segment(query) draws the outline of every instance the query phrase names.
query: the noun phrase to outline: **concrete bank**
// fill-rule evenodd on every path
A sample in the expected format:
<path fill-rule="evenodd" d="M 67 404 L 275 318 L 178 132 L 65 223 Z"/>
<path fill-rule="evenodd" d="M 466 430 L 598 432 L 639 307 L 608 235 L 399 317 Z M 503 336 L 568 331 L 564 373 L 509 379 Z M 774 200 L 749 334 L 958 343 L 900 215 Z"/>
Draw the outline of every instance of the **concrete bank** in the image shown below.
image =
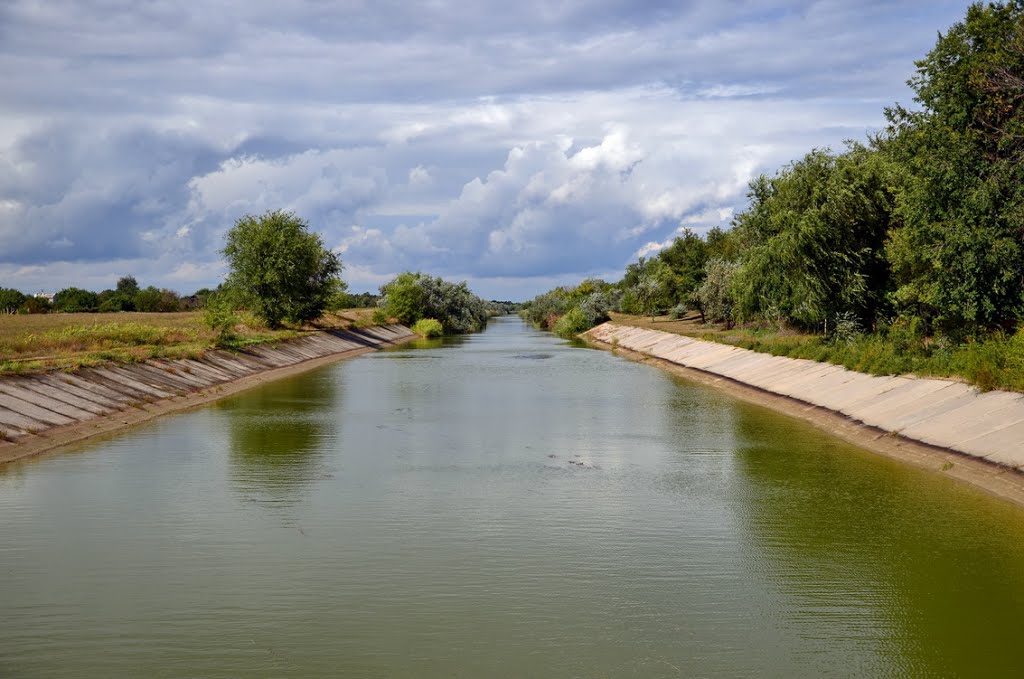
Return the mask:
<path fill-rule="evenodd" d="M 31 456 L 70 442 L 108 432 L 164 414 L 214 400 L 263 382 L 410 339 L 416 336 L 404 326 L 394 325 L 343 331 L 333 330 L 278 343 L 254 346 L 238 353 L 219 350 L 208 351 L 199 359 L 151 360 L 136 364 L 84 368 L 70 373 L 52 372 L 0 378 L 0 464 Z"/>
<path fill-rule="evenodd" d="M 848 370 L 840 366 L 776 356 L 664 332 L 607 323 L 586 332 L 583 338 L 602 346 L 623 349 L 712 378 L 704 381 L 725 382 L 785 400 L 767 404 L 814 421 L 813 411 L 830 413 L 840 418 L 816 423 L 850 441 L 902 459 L 909 457 L 894 451 L 901 449 L 921 459 L 911 459 L 921 466 L 936 466 L 934 453 L 963 456 L 954 458 L 959 463 L 965 458 L 985 462 L 988 470 L 981 470 L 982 476 L 1007 476 L 1000 482 L 1008 487 L 1003 489 L 986 488 L 1024 505 L 1024 474 L 1006 472 L 1024 467 L 1024 394 L 1000 391 L 981 392 L 974 387 L 950 380 L 901 376 L 873 376 Z M 974 477 L 963 479 L 987 487 Z M 940 461 L 944 471 L 953 466 Z M 968 473 L 959 468 L 952 476 Z"/>

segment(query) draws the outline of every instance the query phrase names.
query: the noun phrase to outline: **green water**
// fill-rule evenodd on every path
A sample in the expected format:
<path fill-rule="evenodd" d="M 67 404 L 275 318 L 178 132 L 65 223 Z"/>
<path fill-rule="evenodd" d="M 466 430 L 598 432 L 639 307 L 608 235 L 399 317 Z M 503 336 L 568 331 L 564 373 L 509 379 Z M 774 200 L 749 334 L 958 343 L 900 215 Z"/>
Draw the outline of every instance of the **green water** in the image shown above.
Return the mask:
<path fill-rule="evenodd" d="M 0 677 L 613 677 L 1022 676 L 1019 635 L 1024 627 L 1024 512 L 961 485 L 851 448 L 803 424 L 600 351 L 575 348 L 505 317 L 480 335 L 368 355 L 273 384 L 101 441 L 0 470 Z"/>

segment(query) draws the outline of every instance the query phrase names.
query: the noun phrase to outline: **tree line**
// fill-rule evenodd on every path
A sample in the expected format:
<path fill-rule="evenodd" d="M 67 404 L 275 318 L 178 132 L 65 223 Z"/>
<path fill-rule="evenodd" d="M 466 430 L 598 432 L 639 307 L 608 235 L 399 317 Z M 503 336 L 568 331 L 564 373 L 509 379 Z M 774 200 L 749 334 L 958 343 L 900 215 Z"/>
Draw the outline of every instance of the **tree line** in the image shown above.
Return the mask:
<path fill-rule="evenodd" d="M 964 19 L 939 36 L 935 47 L 920 61 L 910 82 L 916 107 L 891 106 L 885 110 L 887 125 L 879 132 L 838 152 L 816 148 L 771 176 L 763 175 L 750 182 L 747 208 L 735 216 L 729 229 L 712 229 L 703 237 L 688 231 L 655 256 L 631 263 L 618 283 L 589 280 L 574 289 L 557 289 L 533 299 L 524 313 L 535 324 L 565 333 L 578 332 L 606 319 L 610 310 L 641 314 L 698 312 L 706 322 L 733 324 L 771 323 L 824 334 L 893 332 L 960 342 L 1017 332 L 1024 312 L 1024 3 L 973 3 Z"/>
<path fill-rule="evenodd" d="M 96 292 L 76 287 L 64 288 L 55 293 L 51 302 L 47 296 L 27 295 L 14 288 L 0 288 L 0 313 L 9 314 L 21 313 L 32 314 L 54 312 L 76 313 L 133 311 L 148 312 L 171 312 L 192 310 L 201 307 L 206 299 L 213 291 L 209 289 L 200 289 L 191 295 L 183 296 L 174 291 L 153 286 L 141 288 L 134 276 L 124 276 L 118 280 L 115 288 Z"/>
<path fill-rule="evenodd" d="M 380 288 L 380 294 L 350 294 L 341 276 L 342 262 L 336 253 L 326 248 L 320 235 L 309 230 L 309 224 L 296 214 L 274 209 L 260 215 L 244 215 L 227 231 L 222 252 L 230 270 L 224 282 L 214 290 L 202 289 L 185 299 L 173 291 L 154 287 L 140 288 L 134 276 L 121 277 L 115 288 L 98 293 L 74 287 L 59 290 L 51 304 L 45 297 L 28 296 L 15 289 L 0 288 L 0 312 L 11 313 L 148 311 L 165 312 L 202 308 L 207 325 L 218 331 L 222 341 L 229 341 L 239 320 L 238 311 L 250 312 L 272 329 L 287 323 L 302 324 L 319 320 L 326 311 L 375 307 L 374 320 L 382 324 L 394 320 L 411 326 L 421 321 L 425 336 L 480 331 L 490 316 L 513 312 L 517 306 L 507 301 L 486 302 L 471 292 L 465 282 L 455 283 L 421 273 L 403 272 Z"/>

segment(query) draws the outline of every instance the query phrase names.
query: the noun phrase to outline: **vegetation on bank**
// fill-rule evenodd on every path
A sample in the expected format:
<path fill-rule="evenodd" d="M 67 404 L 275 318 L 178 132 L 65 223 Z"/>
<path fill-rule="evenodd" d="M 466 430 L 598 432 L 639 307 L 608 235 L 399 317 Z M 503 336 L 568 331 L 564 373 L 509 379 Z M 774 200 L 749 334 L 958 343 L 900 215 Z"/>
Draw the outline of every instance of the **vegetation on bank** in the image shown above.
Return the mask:
<path fill-rule="evenodd" d="M 0 375 L 59 369 L 71 369 L 108 363 L 132 363 L 155 358 L 175 358 L 196 357 L 213 348 L 242 349 L 247 346 L 284 340 L 327 329 L 346 329 L 372 325 L 369 310 L 348 310 L 342 312 L 325 314 L 313 324 L 297 324 L 271 329 L 251 313 L 240 313 L 232 327 L 230 341 L 224 342 L 218 331 L 207 324 L 201 312 L 157 313 L 59 314 L 0 316 Z"/>
<path fill-rule="evenodd" d="M 410 327 L 420 334 L 416 327 L 426 329 L 427 325 L 420 325 L 424 320 L 431 320 L 440 325 L 444 334 L 460 334 L 481 331 L 491 316 L 510 312 L 503 306 L 511 304 L 506 302 L 488 303 L 471 292 L 465 282 L 456 283 L 418 272 L 403 272 L 380 288 L 381 297 L 373 319 L 382 324 L 393 320 Z"/>
<path fill-rule="evenodd" d="M 1021 389 L 1024 384 L 1024 160 L 1024 3 L 972 4 L 964 20 L 939 37 L 935 48 L 919 63 L 911 81 L 917 108 L 887 108 L 888 127 L 861 143 L 851 142 L 842 153 L 816 149 L 770 176 L 761 176 L 750 182 L 748 208 L 736 215 L 729 230 L 713 229 L 702 237 L 688 230 L 658 254 L 629 265 L 619 282 L 590 281 L 545 293 L 529 303 L 522 315 L 537 325 L 569 336 L 595 325 L 616 311 L 651 318 L 665 314 L 677 319 L 692 314 L 713 338 L 763 351 L 841 363 L 855 369 L 884 374 L 908 372 L 962 377 L 982 386 Z"/>
<path fill-rule="evenodd" d="M 491 314 L 511 312 L 513 305 L 507 302 L 486 303 L 461 284 L 417 273 L 403 273 L 381 288 L 381 295 L 349 295 L 340 275 L 343 266 L 337 255 L 325 248 L 319 235 L 309 232 L 307 223 L 293 213 L 272 210 L 261 215 L 244 215 L 227 234 L 223 253 L 231 269 L 225 282 L 215 290 L 205 290 L 196 304 L 202 311 L 179 313 L 178 296 L 151 289 L 140 289 L 132 276 L 121 277 L 116 289 L 99 294 L 75 288 L 60 291 L 52 308 L 31 306 L 41 300 L 7 288 L 0 291 L 4 314 L 0 314 L 0 375 L 47 369 L 68 369 L 111 362 L 126 363 L 155 358 L 195 357 L 212 348 L 240 349 L 244 346 L 287 339 L 325 328 L 363 327 L 396 319 L 426 337 L 481 330 Z M 374 309 L 342 312 L 341 308 L 354 302 L 359 306 L 375 305 Z M 54 309 L 73 310 L 73 313 L 34 313 Z M 150 298 L 170 300 L 166 305 L 145 302 Z M 153 313 L 128 311 L 135 308 L 153 308 Z M 100 313 L 99 308 L 112 308 L 112 312 Z"/>

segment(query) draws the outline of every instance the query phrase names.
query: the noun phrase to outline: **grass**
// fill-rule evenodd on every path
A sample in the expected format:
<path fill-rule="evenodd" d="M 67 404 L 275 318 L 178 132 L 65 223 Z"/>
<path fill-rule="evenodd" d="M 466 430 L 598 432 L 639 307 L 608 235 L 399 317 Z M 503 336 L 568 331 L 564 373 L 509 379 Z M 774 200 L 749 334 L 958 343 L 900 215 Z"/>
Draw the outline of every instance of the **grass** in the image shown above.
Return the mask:
<path fill-rule="evenodd" d="M 807 359 L 841 365 L 849 369 L 877 375 L 907 374 L 958 379 L 985 390 L 996 389 L 1024 392 L 1024 331 L 1011 335 L 995 335 L 984 340 L 952 345 L 930 339 L 909 338 L 894 332 L 887 335 L 863 334 L 846 343 L 831 343 L 821 336 L 771 327 L 742 327 L 730 329 L 701 324 L 698 317 L 691 315 L 679 320 L 674 320 L 613 314 L 613 321 L 621 324 L 653 329 L 731 345 L 773 355 Z"/>
<path fill-rule="evenodd" d="M 72 370 L 79 367 L 112 363 L 132 363 L 154 358 L 195 358 L 217 345 L 217 333 L 206 326 L 201 312 L 170 313 L 45 314 L 41 315 L 0 315 L 0 375 L 26 373 L 58 369 Z M 250 314 L 241 313 L 229 348 L 238 349 L 257 344 L 279 341 L 330 328 L 365 327 L 373 310 L 358 309 L 329 314 L 312 324 L 270 330 Z"/>

